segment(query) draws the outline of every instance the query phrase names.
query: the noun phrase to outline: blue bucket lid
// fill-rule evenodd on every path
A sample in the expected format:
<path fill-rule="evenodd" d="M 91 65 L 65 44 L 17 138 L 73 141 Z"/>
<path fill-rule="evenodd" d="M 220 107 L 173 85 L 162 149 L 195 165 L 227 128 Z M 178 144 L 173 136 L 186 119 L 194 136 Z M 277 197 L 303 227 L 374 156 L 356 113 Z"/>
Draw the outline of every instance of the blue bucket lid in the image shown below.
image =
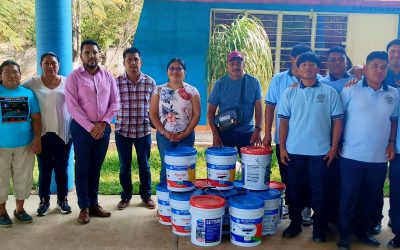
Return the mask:
<path fill-rule="evenodd" d="M 264 202 L 262 199 L 255 196 L 249 195 L 238 195 L 229 199 L 229 205 L 236 208 L 243 209 L 253 209 L 264 208 Z"/>
<path fill-rule="evenodd" d="M 282 196 L 281 195 L 280 191 L 279 191 L 275 189 L 266 189 L 268 190 L 257 191 L 249 190 L 248 193 L 250 195 L 254 195 L 261 198 L 265 200 L 278 199 Z"/>
<path fill-rule="evenodd" d="M 208 189 L 207 189 L 205 192 L 208 195 L 214 195 L 218 196 L 223 197 L 226 199 L 228 199 L 236 195 L 237 195 L 237 191 L 233 189 L 227 190 Z"/>
<path fill-rule="evenodd" d="M 159 191 L 165 192 L 169 192 L 169 191 L 167 187 L 167 183 L 166 182 L 162 182 L 157 185 L 156 186 L 156 190 Z"/>
<path fill-rule="evenodd" d="M 173 199 L 173 200 L 184 201 L 189 201 L 192 196 L 193 196 L 194 192 L 195 191 L 191 191 L 187 192 L 170 192 L 169 196 L 170 200 Z"/>
<path fill-rule="evenodd" d="M 238 154 L 236 148 L 230 147 L 210 147 L 208 148 L 207 148 L 205 153 L 209 155 L 222 156 L 230 156 Z"/>
<path fill-rule="evenodd" d="M 165 155 L 172 156 L 190 156 L 195 155 L 197 154 L 197 150 L 195 148 L 191 147 L 176 147 L 174 148 L 165 150 Z"/>

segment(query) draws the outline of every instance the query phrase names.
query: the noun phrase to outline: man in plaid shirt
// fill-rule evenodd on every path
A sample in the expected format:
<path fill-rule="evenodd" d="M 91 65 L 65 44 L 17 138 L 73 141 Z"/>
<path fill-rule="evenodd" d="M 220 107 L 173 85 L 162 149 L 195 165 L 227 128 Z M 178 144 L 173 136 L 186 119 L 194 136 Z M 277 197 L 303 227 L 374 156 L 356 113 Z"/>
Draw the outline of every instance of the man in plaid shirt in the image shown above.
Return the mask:
<path fill-rule="evenodd" d="M 117 85 L 119 89 L 121 105 L 117 115 L 115 129 L 115 138 L 120 164 L 120 183 L 123 189 L 121 193 L 121 200 L 116 207 L 121 210 L 129 206 L 130 201 L 133 189 L 131 176 L 132 150 L 133 145 L 135 146 L 139 170 L 139 176 L 140 180 L 139 191 L 142 200 L 146 207 L 150 209 L 155 209 L 155 204 L 151 198 L 151 174 L 149 165 L 149 161 L 151 145 L 151 131 L 149 115 L 149 110 L 151 95 L 156 85 L 154 80 L 149 76 L 141 72 L 142 61 L 140 52 L 136 47 L 126 49 L 123 53 L 123 62 L 125 69 L 125 73 L 116 78 Z"/>

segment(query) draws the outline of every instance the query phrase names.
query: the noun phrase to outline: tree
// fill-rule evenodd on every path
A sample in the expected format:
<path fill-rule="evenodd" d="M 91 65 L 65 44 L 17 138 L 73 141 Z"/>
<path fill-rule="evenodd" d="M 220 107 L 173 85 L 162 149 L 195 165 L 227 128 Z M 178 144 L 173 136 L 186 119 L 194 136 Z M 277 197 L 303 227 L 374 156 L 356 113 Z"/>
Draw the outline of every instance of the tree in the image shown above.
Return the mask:
<path fill-rule="evenodd" d="M 273 64 L 271 50 L 269 46 L 269 39 L 261 23 L 257 18 L 242 16 L 235 20 L 230 26 L 222 24 L 216 26 L 210 39 L 207 60 L 207 71 L 208 93 L 210 93 L 216 80 L 226 74 L 226 57 L 228 53 L 236 49 L 245 55 L 245 71 L 254 76 L 260 81 L 263 93 L 265 93 L 268 87 L 268 85 L 273 75 Z"/>
<path fill-rule="evenodd" d="M 36 37 L 35 36 L 35 29 L 34 0 L 4 0 L 0 2 L 0 42 L 4 43 L 8 43 L 14 50 L 20 50 L 26 45 L 34 45 Z"/>
<path fill-rule="evenodd" d="M 85 39 L 93 39 L 98 42 L 103 51 L 107 51 L 110 46 L 116 47 L 118 49 L 129 46 L 133 40 L 143 3 L 143 0 L 73 0 L 73 21 L 74 53 L 76 56 L 79 50 L 80 40 Z"/>

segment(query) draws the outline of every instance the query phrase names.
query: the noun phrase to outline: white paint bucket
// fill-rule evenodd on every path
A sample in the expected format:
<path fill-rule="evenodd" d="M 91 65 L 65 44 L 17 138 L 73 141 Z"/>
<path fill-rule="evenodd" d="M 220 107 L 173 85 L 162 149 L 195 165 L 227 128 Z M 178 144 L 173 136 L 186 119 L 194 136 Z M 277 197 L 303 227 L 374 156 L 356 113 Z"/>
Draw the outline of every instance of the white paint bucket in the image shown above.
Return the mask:
<path fill-rule="evenodd" d="M 261 244 L 262 232 L 262 219 L 264 212 L 264 201 L 258 197 L 246 195 L 239 195 L 232 197 L 229 201 L 229 207 L 231 222 L 231 242 L 236 245 L 241 246 L 247 247 L 256 246 Z"/>
<path fill-rule="evenodd" d="M 158 202 L 158 212 L 159 220 L 160 224 L 167 225 L 171 225 L 171 209 L 169 199 L 169 191 L 167 188 L 167 184 L 165 183 L 161 183 L 156 186 L 156 194 Z"/>
<path fill-rule="evenodd" d="M 226 190 L 234 188 L 235 174 L 235 166 L 237 159 L 237 150 L 232 147 L 211 147 L 206 149 L 207 174 L 207 182 L 208 186 L 221 190 Z"/>
<path fill-rule="evenodd" d="M 263 227 L 262 234 L 265 235 L 272 235 L 276 233 L 279 219 L 280 215 L 279 214 L 279 209 L 281 202 L 281 195 L 279 191 L 274 189 L 268 189 L 264 191 L 249 191 L 249 195 L 254 195 L 264 200 L 264 210 L 263 221 L 262 223 Z"/>
<path fill-rule="evenodd" d="M 213 195 L 221 197 L 225 199 L 225 212 L 223 216 L 223 223 L 222 230 L 222 234 L 229 234 L 230 232 L 230 224 L 229 205 L 229 200 L 230 198 L 235 196 L 238 194 L 236 190 L 235 189 L 227 190 L 223 190 L 209 189 L 205 191 L 205 194 L 209 195 Z"/>
<path fill-rule="evenodd" d="M 196 245 L 201 246 L 215 246 L 221 243 L 222 219 L 224 212 L 225 200 L 221 197 L 210 195 L 199 195 L 191 198 L 190 203 L 191 224 L 192 228 L 191 233 L 191 242 Z"/>
<path fill-rule="evenodd" d="M 191 215 L 189 211 L 189 202 L 190 198 L 194 195 L 194 190 L 189 192 L 170 192 L 170 203 L 172 215 L 172 232 L 177 235 L 185 236 L 189 236 L 191 231 Z"/>
<path fill-rule="evenodd" d="M 272 156 L 272 149 L 265 147 L 251 147 L 242 147 L 240 150 L 241 154 L 242 172 L 242 180 L 244 188 L 250 190 L 263 190 L 268 189 L 267 182 L 269 182 L 271 162 Z"/>
<path fill-rule="evenodd" d="M 269 188 L 278 190 L 279 192 L 280 190 L 281 196 L 279 208 L 279 213 L 278 224 L 281 223 L 282 218 L 283 206 L 285 202 L 284 197 L 285 199 L 285 192 L 286 186 L 284 183 L 275 181 L 269 181 L 268 184 Z"/>
<path fill-rule="evenodd" d="M 196 174 L 195 169 L 197 150 L 191 147 L 176 147 L 176 148 L 165 150 L 165 154 L 164 161 L 166 166 L 167 182 L 167 188 L 174 192 L 185 192 L 190 191 L 195 189 L 194 183 L 196 178 Z"/>

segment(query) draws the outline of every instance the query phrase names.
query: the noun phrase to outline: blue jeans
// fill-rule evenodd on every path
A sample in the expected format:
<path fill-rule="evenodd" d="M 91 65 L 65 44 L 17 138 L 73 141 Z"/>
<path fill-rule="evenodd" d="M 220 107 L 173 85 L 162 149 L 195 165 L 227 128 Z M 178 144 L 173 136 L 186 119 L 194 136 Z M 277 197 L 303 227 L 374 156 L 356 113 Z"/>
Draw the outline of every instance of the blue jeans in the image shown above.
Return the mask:
<path fill-rule="evenodd" d="M 52 173 L 53 169 L 55 174 L 55 179 L 57 186 L 57 196 L 58 200 L 63 200 L 68 194 L 68 175 L 67 171 L 68 163 L 72 142 L 71 139 L 67 144 L 56 134 L 52 132 L 48 132 L 41 137 L 42 153 L 37 155 L 39 171 L 39 197 L 49 202 L 50 196 L 50 189 Z"/>
<path fill-rule="evenodd" d="M 327 191 L 326 195 L 327 199 L 325 206 L 327 218 L 330 223 L 338 224 L 339 220 L 338 216 L 339 216 L 340 191 L 340 185 L 341 181 L 340 176 L 340 170 L 339 159 L 334 159 L 331 164 L 327 170 L 327 177 L 326 181 Z"/>
<path fill-rule="evenodd" d="M 94 206 L 98 204 L 98 190 L 99 186 L 100 170 L 106 155 L 109 143 L 111 129 L 109 124 L 107 124 L 103 137 L 98 140 L 94 139 L 85 129 L 74 120 L 72 120 L 70 129 L 73 143 L 74 144 L 75 160 L 75 181 L 78 200 L 78 204 L 81 209 Z"/>
<path fill-rule="evenodd" d="M 290 187 L 290 204 L 289 215 L 292 222 L 295 226 L 301 227 L 302 219 L 302 211 L 311 197 L 311 207 L 314 211 L 313 218 L 313 231 L 316 232 L 321 233 L 325 232 L 327 224 L 327 218 L 324 210 L 326 197 L 326 187 L 325 183 L 327 170 L 326 161 L 323 160 L 324 156 L 314 156 L 290 154 L 289 155 L 290 160 L 287 167 L 288 171 L 288 176 Z"/>
<path fill-rule="evenodd" d="M 195 139 L 195 135 L 194 130 L 192 133 L 182 140 L 178 142 L 172 142 L 158 132 L 156 134 L 156 139 L 158 148 L 160 155 L 161 164 L 160 179 L 160 183 L 162 182 L 166 182 L 167 178 L 166 177 L 166 166 L 164 162 L 165 150 L 167 150 L 176 147 L 193 147 Z"/>
<path fill-rule="evenodd" d="M 250 142 L 253 132 L 238 132 L 231 130 L 228 131 L 220 132 L 220 137 L 222 142 L 224 146 L 229 147 L 236 147 L 238 151 L 239 155 L 240 153 L 240 148 L 242 147 L 251 146 Z"/>
<path fill-rule="evenodd" d="M 396 154 L 396 156 L 395 160 L 391 161 L 390 164 L 389 172 L 390 190 L 390 207 L 389 214 L 391 221 L 392 232 L 398 236 L 400 236 L 400 154 Z"/>
<path fill-rule="evenodd" d="M 363 162 L 344 158 L 340 158 L 341 191 L 339 209 L 339 231 L 341 238 L 346 238 L 350 237 L 352 233 L 362 234 L 368 232 L 369 229 L 373 227 L 374 221 L 373 217 L 379 208 L 387 170 L 387 163 L 373 163 Z"/>
<path fill-rule="evenodd" d="M 131 200 L 133 188 L 131 176 L 132 158 L 132 148 L 134 144 L 136 152 L 137 157 L 139 174 L 140 181 L 139 188 L 139 193 L 142 199 L 148 199 L 151 195 L 151 173 L 149 163 L 151 144 L 151 134 L 145 136 L 140 138 L 131 138 L 125 137 L 115 132 L 115 138 L 120 164 L 120 173 L 119 175 L 120 183 L 123 189 L 121 193 L 121 199 L 126 200 Z"/>

